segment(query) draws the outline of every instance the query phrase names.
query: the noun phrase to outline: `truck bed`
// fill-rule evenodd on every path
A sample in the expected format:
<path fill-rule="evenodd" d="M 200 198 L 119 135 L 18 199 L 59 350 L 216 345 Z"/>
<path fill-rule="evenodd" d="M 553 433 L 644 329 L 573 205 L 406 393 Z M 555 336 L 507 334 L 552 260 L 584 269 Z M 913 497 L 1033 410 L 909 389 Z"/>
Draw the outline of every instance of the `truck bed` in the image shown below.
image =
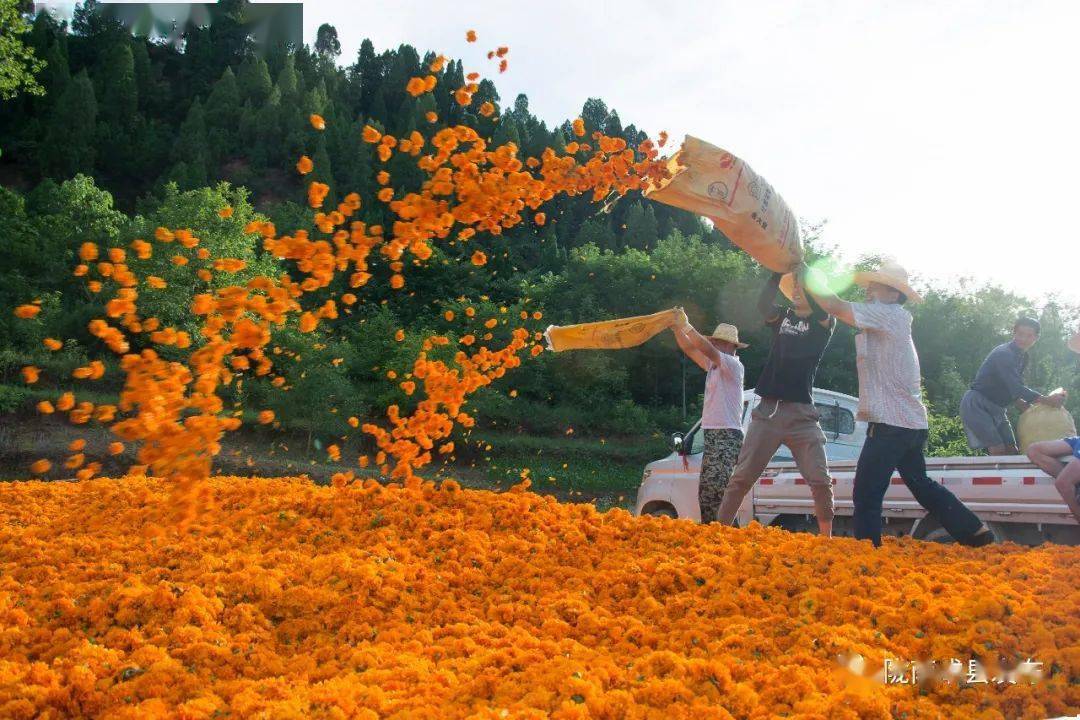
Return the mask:
<path fill-rule="evenodd" d="M 927 458 L 927 472 L 932 479 L 943 484 L 970 508 L 985 520 L 1003 523 L 1054 524 L 1077 525 L 1053 484 L 1053 480 L 1023 455 L 993 457 L 953 457 Z M 754 512 L 759 518 L 789 514 L 813 514 L 813 505 L 808 488 L 795 488 L 806 484 L 793 461 L 770 464 L 753 492 Z M 899 475 L 894 474 L 883 504 L 883 517 L 921 519 L 927 513 L 913 498 Z M 852 512 L 852 492 L 856 463 L 850 462 L 830 462 L 830 471 L 834 479 L 835 512 L 837 516 L 850 516 Z"/>

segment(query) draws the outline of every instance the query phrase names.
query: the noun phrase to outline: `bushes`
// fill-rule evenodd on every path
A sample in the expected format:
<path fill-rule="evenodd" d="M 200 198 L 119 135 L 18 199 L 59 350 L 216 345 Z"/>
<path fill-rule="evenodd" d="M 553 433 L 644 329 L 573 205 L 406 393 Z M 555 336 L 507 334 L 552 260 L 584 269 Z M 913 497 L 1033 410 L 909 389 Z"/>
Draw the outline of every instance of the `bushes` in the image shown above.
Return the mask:
<path fill-rule="evenodd" d="M 929 417 L 929 436 L 926 454 L 929 456 L 942 457 L 972 455 L 979 454 L 969 447 L 965 431 L 961 419 L 956 416 L 935 414 L 931 413 Z"/>
<path fill-rule="evenodd" d="M 27 403 L 31 396 L 31 392 L 28 389 L 9 385 L 0 385 L 0 414 L 16 413 L 21 407 Z"/>

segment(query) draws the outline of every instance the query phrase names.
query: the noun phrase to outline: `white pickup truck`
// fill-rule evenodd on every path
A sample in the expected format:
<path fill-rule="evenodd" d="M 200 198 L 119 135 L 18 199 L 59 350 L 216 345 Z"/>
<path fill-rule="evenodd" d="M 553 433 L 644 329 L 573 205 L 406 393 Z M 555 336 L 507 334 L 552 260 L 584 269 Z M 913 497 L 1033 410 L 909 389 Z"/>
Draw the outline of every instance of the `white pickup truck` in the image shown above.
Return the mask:
<path fill-rule="evenodd" d="M 991 527 L 997 539 L 1032 545 L 1048 541 L 1065 544 L 1080 544 L 1080 528 L 1048 477 L 1024 456 L 926 458 L 929 477 L 945 485 Z M 702 451 L 702 434 L 697 423 L 684 435 L 673 435 L 673 453 L 646 466 L 636 502 L 636 513 L 699 520 L 698 483 Z M 851 536 L 852 492 L 856 461 L 866 434 L 866 423 L 855 421 L 856 397 L 814 388 L 814 402 L 822 417 L 820 422 L 827 439 L 826 451 L 834 484 L 835 516 L 833 534 Z M 743 527 L 752 520 L 793 530 L 816 531 L 810 490 L 783 445 L 739 510 L 738 524 Z M 910 535 L 919 539 L 948 541 L 948 534 L 915 500 L 899 476 L 894 476 L 883 503 L 884 533 L 894 535 Z M 761 400 L 752 390 L 744 393 L 743 426 L 748 425 L 751 412 Z"/>

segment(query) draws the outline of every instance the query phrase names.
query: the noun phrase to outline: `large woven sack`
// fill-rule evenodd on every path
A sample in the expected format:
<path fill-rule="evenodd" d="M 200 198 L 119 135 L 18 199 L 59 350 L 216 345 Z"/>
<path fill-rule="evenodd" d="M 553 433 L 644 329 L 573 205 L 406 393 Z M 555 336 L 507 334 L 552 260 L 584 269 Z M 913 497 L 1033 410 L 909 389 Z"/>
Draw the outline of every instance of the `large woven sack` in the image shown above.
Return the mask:
<path fill-rule="evenodd" d="M 1040 404 L 1033 404 L 1020 415 L 1017 425 L 1017 434 L 1021 452 L 1026 452 L 1031 443 L 1052 440 L 1059 440 L 1066 437 L 1072 437 L 1077 435 L 1076 427 L 1073 418 L 1069 412 L 1063 408 L 1056 408 Z"/>
<path fill-rule="evenodd" d="M 781 272 L 791 271 L 802 259 L 803 254 L 797 218 L 774 188 L 739 158 L 728 152 L 692 136 L 687 136 L 681 148 L 669 162 L 670 178 L 645 189 L 645 195 L 651 199 L 706 216 L 733 242 L 770 270 Z"/>

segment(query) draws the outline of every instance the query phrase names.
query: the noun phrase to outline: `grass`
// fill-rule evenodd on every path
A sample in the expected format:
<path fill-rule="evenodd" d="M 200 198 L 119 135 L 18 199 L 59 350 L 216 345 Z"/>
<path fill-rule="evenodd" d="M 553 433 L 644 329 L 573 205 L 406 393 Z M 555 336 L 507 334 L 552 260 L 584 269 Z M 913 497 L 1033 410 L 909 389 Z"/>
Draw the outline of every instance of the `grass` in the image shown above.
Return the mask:
<path fill-rule="evenodd" d="M 634 437 L 590 438 L 567 436 L 538 436 L 520 432 L 474 430 L 469 437 L 457 439 L 456 459 L 422 469 L 419 474 L 430 479 L 454 478 L 465 486 L 480 489 L 505 490 L 528 477 L 534 492 L 553 495 L 564 501 L 593 502 L 599 508 L 632 507 L 644 465 L 669 453 L 666 439 L 658 435 Z M 60 417 L 37 416 L 32 405 L 41 399 L 55 399 L 56 389 L 22 388 L 28 395 L 19 413 L 0 414 L 0 479 L 22 479 L 28 477 L 28 465 L 38 458 L 50 459 L 58 469 L 70 453 L 66 446 L 77 437 L 87 439 L 86 457 L 103 462 L 103 474 L 116 475 L 137 461 L 130 449 L 117 458 L 110 457 L 105 448 L 115 437 L 98 425 L 73 426 Z M 306 474 L 316 482 L 326 483 L 334 473 L 351 470 L 361 476 L 374 475 L 374 470 L 360 471 L 354 460 L 362 451 L 355 437 L 342 444 L 342 462 L 332 462 L 323 451 L 311 446 L 307 430 L 272 431 L 257 425 L 254 411 L 245 412 L 245 428 L 224 437 L 222 450 L 213 463 L 214 473 L 244 476 L 277 476 Z M 116 403 L 116 394 L 80 391 L 79 398 L 96 403 Z"/>
<path fill-rule="evenodd" d="M 471 452 L 481 451 L 472 457 L 461 457 L 458 463 L 440 468 L 439 473 L 456 477 L 469 486 L 504 489 L 521 481 L 523 471 L 527 470 L 534 492 L 556 495 L 562 499 L 595 502 L 599 508 L 632 506 L 644 465 L 668 453 L 666 441 L 659 437 L 644 437 L 597 439 L 578 439 L 571 436 L 555 437 L 485 431 L 474 433 L 470 439 Z"/>

